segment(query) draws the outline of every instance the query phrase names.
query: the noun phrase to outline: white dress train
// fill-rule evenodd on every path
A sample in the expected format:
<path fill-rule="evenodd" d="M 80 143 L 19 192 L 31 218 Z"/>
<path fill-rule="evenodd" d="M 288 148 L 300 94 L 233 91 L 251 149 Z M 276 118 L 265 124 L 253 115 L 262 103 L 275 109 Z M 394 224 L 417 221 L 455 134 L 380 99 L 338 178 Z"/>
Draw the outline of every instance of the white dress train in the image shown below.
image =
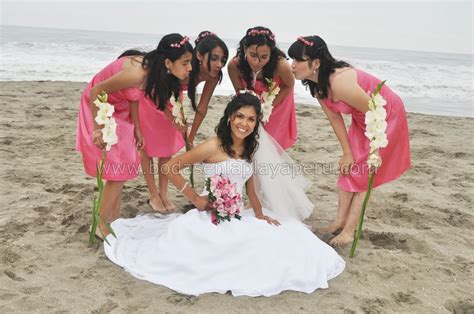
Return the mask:
<path fill-rule="evenodd" d="M 241 220 L 224 221 L 217 225 L 212 224 L 210 214 L 194 209 L 184 214 L 174 214 L 162 219 L 151 215 L 145 215 L 130 219 L 119 219 L 111 223 L 117 237 L 107 236 L 110 246 L 104 242 L 104 251 L 109 259 L 137 278 L 167 287 L 181 293 L 192 295 L 198 295 L 211 292 L 224 293 L 231 291 L 234 296 L 272 296 L 286 290 L 290 290 L 310 293 L 319 288 L 328 288 L 328 280 L 337 276 L 344 270 L 345 262 L 330 246 L 320 240 L 303 224 L 296 219 L 282 216 L 264 209 L 264 213 L 280 220 L 281 226 L 270 225 L 266 221 L 255 218 L 253 210 L 243 210 Z M 216 174 L 227 175 L 231 181 L 236 183 L 238 190 L 242 191 L 244 184 L 253 172 L 251 164 L 243 160 L 229 159 L 222 162 L 205 165 L 204 172 L 206 177 Z"/>

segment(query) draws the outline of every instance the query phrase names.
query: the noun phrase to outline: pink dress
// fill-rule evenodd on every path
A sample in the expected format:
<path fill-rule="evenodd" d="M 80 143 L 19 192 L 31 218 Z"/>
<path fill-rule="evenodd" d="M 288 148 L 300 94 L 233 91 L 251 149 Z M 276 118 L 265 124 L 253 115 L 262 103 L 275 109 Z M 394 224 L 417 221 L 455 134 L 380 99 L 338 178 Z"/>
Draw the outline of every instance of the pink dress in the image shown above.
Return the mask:
<path fill-rule="evenodd" d="M 410 168 L 410 157 L 409 134 L 405 109 L 402 101 L 399 96 L 392 91 L 387 85 L 384 85 L 380 93 L 387 102 L 385 107 L 387 114 L 386 120 L 388 125 L 386 130 L 388 141 L 388 146 L 379 150 L 382 161 L 382 166 L 378 169 L 374 179 L 373 187 L 389 182 L 401 176 L 401 174 Z M 370 148 L 368 139 L 364 134 L 366 128 L 365 121 L 365 114 L 359 111 L 342 101 L 334 102 L 328 98 L 321 101 L 333 112 L 352 115 L 352 122 L 348 132 L 348 137 L 355 163 L 350 175 L 340 175 L 337 184 L 342 190 L 350 192 L 362 192 L 367 190 L 368 181 L 367 162 Z M 357 74 L 357 80 L 360 87 L 370 95 L 380 81 L 380 80 L 373 76 L 358 69 L 354 69 Z"/>
<path fill-rule="evenodd" d="M 135 147 L 134 130 L 134 125 L 131 119 L 130 112 L 130 101 L 136 101 L 143 97 L 143 91 L 137 88 L 128 88 L 113 92 L 108 94 L 108 102 L 113 105 L 115 110 L 113 116 L 116 119 L 118 143 L 112 146 L 109 152 L 107 151 L 103 177 L 105 180 L 118 181 L 123 181 L 132 179 L 138 176 L 139 170 L 139 156 Z M 101 156 L 101 150 L 93 142 L 92 133 L 93 135 L 94 125 L 90 105 L 90 93 L 92 88 L 97 84 L 111 77 L 119 72 L 122 68 L 124 57 L 114 61 L 94 76 L 83 92 L 81 99 L 78 122 L 76 146 L 76 150 L 81 152 L 85 171 L 90 176 L 96 176 L 96 165 L 100 164 Z"/>
<path fill-rule="evenodd" d="M 139 104 L 139 116 L 141 128 L 145 143 L 144 150 L 149 157 L 170 157 L 177 153 L 185 144 L 182 133 L 178 131 L 170 120 L 162 111 L 158 109 L 155 103 L 147 97 L 141 97 Z M 169 102 L 167 105 L 171 111 L 173 106 Z"/>
<path fill-rule="evenodd" d="M 285 150 L 293 146 L 297 139 L 297 133 L 296 116 L 294 98 L 294 91 L 292 88 L 288 95 L 278 104 L 274 106 L 268 122 L 264 125 L 264 129 L 278 142 L 281 147 Z M 264 91 L 268 91 L 268 87 L 261 81 L 257 80 L 255 83 L 254 90 L 257 94 L 261 95 Z M 277 78 L 275 81 L 279 86 L 281 83 L 281 79 Z M 245 80 L 241 82 L 246 86 Z"/>

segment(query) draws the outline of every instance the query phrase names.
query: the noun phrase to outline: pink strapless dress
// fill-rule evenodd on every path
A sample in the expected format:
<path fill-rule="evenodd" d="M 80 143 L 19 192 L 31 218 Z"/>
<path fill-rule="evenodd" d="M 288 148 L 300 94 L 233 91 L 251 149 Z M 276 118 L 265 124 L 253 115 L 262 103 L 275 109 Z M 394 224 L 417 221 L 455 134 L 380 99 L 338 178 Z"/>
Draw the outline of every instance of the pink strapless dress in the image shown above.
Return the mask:
<path fill-rule="evenodd" d="M 388 125 L 386 130 L 388 141 L 388 146 L 379 150 L 382 161 L 382 165 L 378 170 L 374 178 L 373 188 L 399 178 L 404 172 L 410 168 L 410 156 L 409 133 L 405 109 L 402 101 L 399 96 L 392 91 L 387 85 L 384 85 L 380 93 L 387 102 L 385 107 L 387 114 L 386 120 Z M 368 139 L 364 134 L 366 128 L 365 121 L 365 114 L 359 111 L 342 101 L 334 102 L 329 99 L 322 99 L 323 103 L 331 110 L 338 113 L 348 114 L 352 114 L 352 122 L 348 132 L 348 137 L 355 162 L 351 175 L 340 175 L 337 183 L 339 187 L 345 191 L 352 192 L 362 192 L 367 190 L 368 183 L 367 162 L 370 148 Z M 354 69 L 357 74 L 357 80 L 360 87 L 369 94 L 373 92 L 376 86 L 380 83 L 379 79 L 358 69 Z"/>
<path fill-rule="evenodd" d="M 294 145 L 297 139 L 297 133 L 296 116 L 294 98 L 294 90 L 292 89 L 288 95 L 283 100 L 273 108 L 269 121 L 264 125 L 264 129 L 278 142 L 281 147 L 285 150 Z M 254 90 L 257 94 L 261 95 L 264 91 L 268 91 L 268 87 L 261 81 L 257 80 L 255 83 Z M 275 81 L 279 86 L 281 83 L 281 79 L 277 78 Z M 245 80 L 241 82 L 246 86 Z"/>
<path fill-rule="evenodd" d="M 140 98 L 139 107 L 139 113 L 141 129 L 145 142 L 144 152 L 150 157 L 170 157 L 177 153 L 185 144 L 182 133 L 178 131 L 168 117 L 160 110 L 158 110 L 156 105 L 152 100 L 147 97 Z M 171 103 L 166 104 L 171 111 Z"/>
<path fill-rule="evenodd" d="M 139 175 L 139 156 L 135 146 L 134 131 L 134 126 L 130 114 L 130 101 L 137 101 L 144 96 L 144 92 L 137 88 L 128 88 L 113 92 L 108 94 L 108 102 L 114 106 L 115 110 L 113 115 L 117 124 L 117 131 L 118 142 L 107 152 L 103 176 L 104 180 L 119 181 L 131 180 Z M 92 136 L 94 127 L 93 119 L 90 106 L 90 91 L 97 84 L 111 77 L 119 72 L 122 68 L 124 57 L 114 61 L 94 76 L 91 81 L 86 87 L 82 94 L 78 119 L 78 123 L 76 143 L 76 150 L 81 152 L 85 171 L 90 176 L 96 176 L 96 165 L 100 164 L 101 156 L 101 151 L 93 142 Z"/>

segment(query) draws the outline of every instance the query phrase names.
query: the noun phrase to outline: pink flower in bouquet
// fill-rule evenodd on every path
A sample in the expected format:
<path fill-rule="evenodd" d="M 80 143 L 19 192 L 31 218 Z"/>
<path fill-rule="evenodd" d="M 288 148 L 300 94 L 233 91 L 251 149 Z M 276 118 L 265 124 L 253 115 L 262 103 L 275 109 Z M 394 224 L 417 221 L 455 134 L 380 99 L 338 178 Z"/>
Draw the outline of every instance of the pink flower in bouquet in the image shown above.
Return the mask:
<path fill-rule="evenodd" d="M 212 223 L 219 224 L 221 220 L 225 220 L 230 221 L 231 218 L 235 218 L 240 219 L 240 210 L 243 206 L 241 195 L 237 192 L 237 188 L 236 184 L 231 182 L 227 177 L 220 175 L 215 175 L 206 179 L 206 188 L 209 193 L 208 195 L 211 202 L 212 209 L 211 216 Z"/>

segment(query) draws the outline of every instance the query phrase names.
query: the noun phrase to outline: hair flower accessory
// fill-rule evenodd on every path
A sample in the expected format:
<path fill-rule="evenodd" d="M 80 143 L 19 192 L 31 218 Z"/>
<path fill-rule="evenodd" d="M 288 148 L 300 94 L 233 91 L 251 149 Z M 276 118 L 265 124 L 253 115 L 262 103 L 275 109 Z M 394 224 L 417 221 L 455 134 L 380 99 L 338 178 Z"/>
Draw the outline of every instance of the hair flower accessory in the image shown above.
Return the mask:
<path fill-rule="evenodd" d="M 312 46 L 310 47 L 314 46 L 314 43 L 305 39 L 303 36 L 299 36 L 297 39 L 297 40 L 302 42 L 303 44 L 307 46 Z"/>
<path fill-rule="evenodd" d="M 175 48 L 179 48 L 183 46 L 188 42 L 190 38 L 187 36 L 185 36 L 182 41 L 178 43 L 174 43 L 170 44 L 170 47 Z"/>
<path fill-rule="evenodd" d="M 271 31 L 267 30 L 252 29 L 246 34 L 249 36 L 257 36 L 262 35 L 267 36 L 273 41 L 275 41 L 275 35 Z"/>

